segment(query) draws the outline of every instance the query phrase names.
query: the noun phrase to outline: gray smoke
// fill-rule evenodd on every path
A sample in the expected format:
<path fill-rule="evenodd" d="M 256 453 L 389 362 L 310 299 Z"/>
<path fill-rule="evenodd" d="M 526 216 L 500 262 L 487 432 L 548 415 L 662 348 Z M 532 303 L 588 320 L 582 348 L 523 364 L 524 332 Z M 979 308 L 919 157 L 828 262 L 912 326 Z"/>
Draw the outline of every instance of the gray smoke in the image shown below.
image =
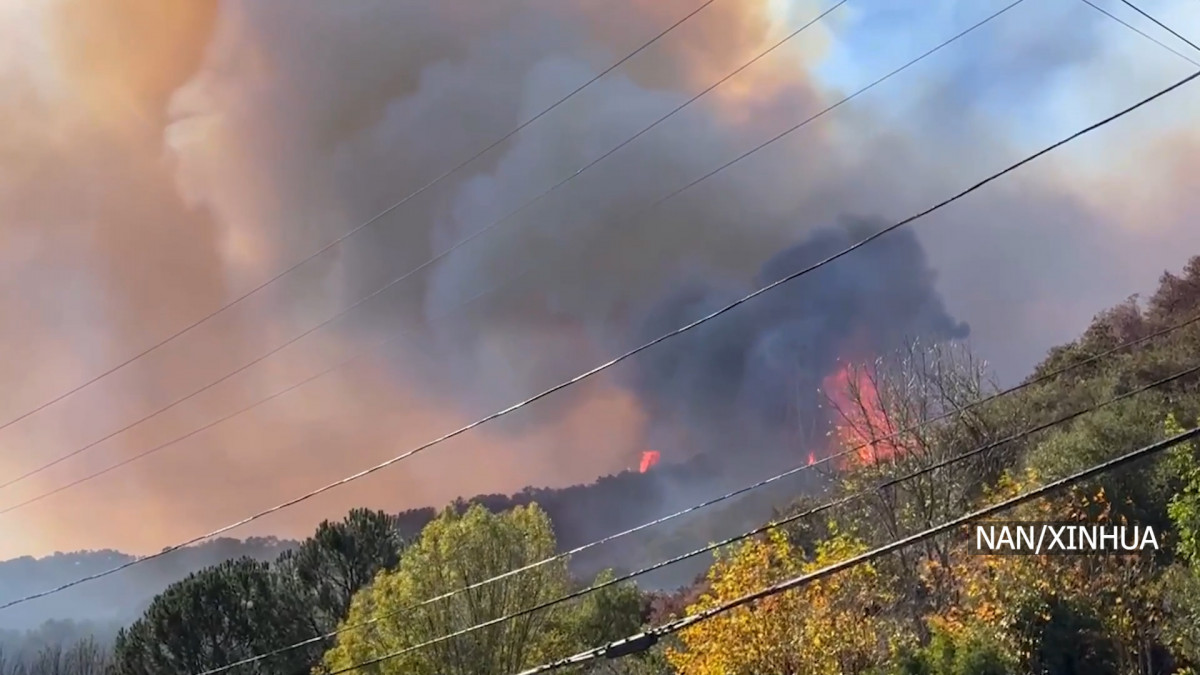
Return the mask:
<path fill-rule="evenodd" d="M 671 349 L 654 349 L 641 358 L 634 379 L 655 420 L 687 429 L 692 442 L 700 445 L 684 451 L 716 451 L 761 442 L 783 443 L 801 420 L 817 419 L 818 390 L 824 377 L 834 371 L 838 359 L 869 358 L 903 346 L 905 341 L 916 339 L 940 341 L 967 338 L 969 327 L 949 317 L 935 288 L 935 277 L 914 234 L 903 230 L 885 235 L 874 243 L 780 286 L 677 338 Z M 758 275 L 741 283 L 714 284 L 709 278 L 690 280 L 650 308 L 636 326 L 640 338 L 649 339 L 697 319 L 764 286 L 808 268 L 882 228 L 885 223 L 847 219 L 842 227 L 823 229 L 767 261 Z"/>
<path fill-rule="evenodd" d="M 328 305 L 310 299 L 302 311 L 332 311 L 487 227 L 491 230 L 391 291 L 384 318 L 352 324 L 352 328 L 391 332 L 397 322 L 409 330 L 391 364 L 472 418 L 544 389 L 684 319 L 679 296 L 699 308 L 748 290 L 764 263 L 800 241 L 802 250 L 823 248 L 843 235 L 816 232 L 847 214 L 868 214 L 882 223 L 898 219 L 961 187 L 964 175 L 981 175 L 1024 151 L 981 113 L 981 105 L 1041 88 L 1098 53 L 1101 44 L 1088 20 L 1073 41 L 1026 28 L 1038 9 L 1023 6 L 898 79 L 650 212 L 653 202 L 837 99 L 805 70 L 840 27 L 837 14 L 739 77 L 530 207 L 494 224 L 666 113 L 818 11 L 814 3 L 798 3 L 787 26 L 770 27 L 759 6 L 717 3 L 617 72 L 612 73 L 474 164 L 411 201 L 333 255 L 318 282 Z M 250 97 L 257 113 L 226 131 L 270 143 L 252 159 L 271 177 L 311 172 L 279 185 L 296 222 L 320 223 L 312 214 L 341 213 L 323 226 L 331 233 L 359 222 L 528 119 L 694 6 L 681 0 L 651 7 L 629 0 L 607 12 L 592 3 L 496 3 L 484 12 L 466 1 L 430 8 L 407 3 L 382 4 L 370 12 L 305 3 L 229 9 L 246 15 L 240 49 L 264 54 L 283 76 L 260 93 L 237 69 L 209 70 L 217 107 Z M 1042 327 L 1017 318 L 1030 308 L 1029 290 L 990 283 L 996 272 L 1020 264 L 1023 278 L 1072 284 L 1043 261 L 1068 242 L 1110 257 L 1120 245 L 1082 235 L 1095 217 L 1075 195 L 1035 177 L 922 223 L 937 263 L 924 262 L 917 236 L 900 235 L 907 245 L 882 242 L 833 266 L 862 286 L 847 285 L 836 271 L 829 307 L 795 302 L 794 290 L 773 293 L 793 309 L 777 324 L 749 307 L 722 319 L 704 334 L 655 351 L 716 352 L 717 366 L 683 356 L 649 356 L 618 370 L 648 407 L 651 428 L 688 428 L 684 445 L 724 444 L 717 428 L 779 429 L 789 407 L 827 370 L 834 351 L 856 331 L 890 344 L 896 332 L 947 338 L 962 335 L 936 295 L 929 267 L 954 269 L 951 305 L 971 323 L 1037 333 Z M 600 384 L 579 386 L 490 428 L 519 433 L 560 418 L 595 395 Z M 1045 340 L 1005 339 L 991 329 L 978 337 L 1009 365 L 1036 358 Z M 938 15 L 915 54 L 985 15 L 990 7 Z M 684 391 L 695 384 L 731 391 L 724 400 Z M 724 426 L 711 420 L 728 403 L 741 419 Z M 1089 15 L 1054 7 L 1051 20 L 1082 20 Z M 903 60 L 890 54 L 862 82 Z M 886 15 L 871 5 L 863 9 L 869 26 Z M 782 378 L 778 358 L 797 373 Z M 814 280 L 803 297 L 819 297 Z M 283 30 L 272 19 L 286 12 Z"/>
<path fill-rule="evenodd" d="M 10 495 L 16 502 L 171 439 L 319 370 L 375 339 L 395 338 L 388 350 L 315 385 L 12 519 L 8 540 L 42 549 L 114 546 L 146 552 L 332 481 L 563 380 L 841 243 L 850 236 L 834 225 L 850 213 L 892 223 L 1176 76 L 1171 62 L 1123 51 L 1138 42 L 1080 3 L 1028 3 L 912 70 L 652 211 L 652 203 L 983 17 L 1001 4 L 856 2 L 552 195 L 277 358 Z M 0 178 L 6 283 L 6 334 L 6 419 L 131 355 L 235 297 L 438 176 L 581 84 L 694 8 L 699 0 L 465 0 L 334 3 L 315 0 L 221 3 L 204 21 L 184 13 L 148 43 L 114 11 L 56 15 L 77 47 L 72 70 L 11 111 Z M 969 321 L 973 342 L 1013 380 L 1051 345 L 1074 334 L 1090 314 L 1146 284 L 1200 246 L 1187 164 L 1197 141 L 1180 122 L 1196 100 L 1176 98 L 1176 117 L 1140 117 L 1013 176 L 898 235 L 894 235 L 603 376 L 418 458 L 242 533 L 303 535 L 320 519 L 356 505 L 395 508 L 442 503 L 456 495 L 582 482 L 630 466 L 647 445 L 689 452 L 713 446 L 739 426 L 770 439 L 847 340 L 889 343 L 911 333 L 953 339 Z M 493 222 L 643 128 L 820 11 L 817 2 L 793 2 L 786 18 L 767 16 L 768 1 L 719 0 L 679 30 L 479 160 L 188 339 L 4 435 L 7 476 L 70 451 L 247 362 Z M 1149 167 L 1175 160 L 1139 189 L 1122 177 L 1117 191 L 1083 169 Z M 152 28 L 159 2 L 124 0 Z M 148 91 L 133 108 L 111 94 L 139 84 Z M 37 51 L 3 48 L 0 61 L 37 59 Z M 1127 153 L 1151 136 L 1165 145 L 1142 156 Z M 50 66 L 32 64 L 13 88 Z M 859 59 L 826 72 L 846 52 Z"/>

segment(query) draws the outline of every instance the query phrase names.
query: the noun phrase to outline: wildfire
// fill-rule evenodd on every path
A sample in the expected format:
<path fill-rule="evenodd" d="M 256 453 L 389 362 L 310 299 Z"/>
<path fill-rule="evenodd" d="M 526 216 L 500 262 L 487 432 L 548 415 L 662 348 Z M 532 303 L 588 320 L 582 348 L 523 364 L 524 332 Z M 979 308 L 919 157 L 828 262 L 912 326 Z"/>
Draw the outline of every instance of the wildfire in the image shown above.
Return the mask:
<path fill-rule="evenodd" d="M 823 380 L 823 389 L 837 408 L 835 424 L 838 439 L 845 449 L 859 448 L 856 452 L 858 463 L 870 465 L 896 456 L 901 449 L 891 437 L 895 430 L 879 399 L 879 395 L 874 382 L 867 372 L 851 369 L 850 365 L 845 365 Z"/>
<path fill-rule="evenodd" d="M 642 453 L 639 471 L 645 473 L 659 462 L 660 454 L 658 451 L 648 450 Z"/>

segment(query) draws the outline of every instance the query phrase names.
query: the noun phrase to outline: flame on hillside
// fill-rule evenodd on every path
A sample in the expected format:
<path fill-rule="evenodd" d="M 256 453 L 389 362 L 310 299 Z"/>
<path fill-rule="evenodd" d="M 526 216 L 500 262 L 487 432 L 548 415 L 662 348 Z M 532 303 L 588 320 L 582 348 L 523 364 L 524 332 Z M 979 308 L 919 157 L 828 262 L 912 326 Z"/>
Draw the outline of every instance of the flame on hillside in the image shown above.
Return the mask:
<path fill-rule="evenodd" d="M 841 447 L 836 452 L 857 448 L 855 452 L 847 458 L 848 462 L 869 465 L 894 457 L 901 452 L 901 447 L 893 437 L 896 430 L 881 402 L 875 382 L 866 369 L 854 368 L 848 364 L 844 364 L 823 380 L 823 390 L 835 408 L 834 419 L 835 433 Z"/>
<path fill-rule="evenodd" d="M 660 454 L 658 451 L 651 450 L 643 451 L 639 469 L 640 473 L 645 473 L 659 462 Z"/>

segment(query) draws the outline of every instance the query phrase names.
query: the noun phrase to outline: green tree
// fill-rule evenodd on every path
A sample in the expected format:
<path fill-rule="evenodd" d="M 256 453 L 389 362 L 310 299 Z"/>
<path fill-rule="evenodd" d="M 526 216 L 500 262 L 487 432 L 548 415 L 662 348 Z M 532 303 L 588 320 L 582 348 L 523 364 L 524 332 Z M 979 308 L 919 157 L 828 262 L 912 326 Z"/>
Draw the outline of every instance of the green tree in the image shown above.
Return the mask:
<path fill-rule="evenodd" d="M 1197 462 L 1197 452 L 1194 443 L 1185 443 L 1173 448 L 1168 463 L 1171 472 L 1179 477 L 1180 488 L 1167 506 L 1176 538 L 1176 549 L 1183 562 L 1175 565 L 1164 574 L 1162 595 L 1165 601 L 1164 638 L 1178 658 L 1193 666 L 1200 666 L 1200 467 Z M 1173 436 L 1184 430 L 1172 415 L 1166 421 L 1166 433 Z"/>
<path fill-rule="evenodd" d="M 629 655 L 616 659 L 602 659 L 593 661 L 582 669 L 582 675 L 677 675 L 665 657 L 665 651 L 661 646 L 657 646 L 644 653 Z"/>
<path fill-rule="evenodd" d="M 639 632 L 650 607 L 634 584 L 612 584 L 590 593 L 573 605 L 569 611 L 559 614 L 565 617 L 560 631 L 579 647 L 589 648 Z M 600 573 L 592 585 L 607 583 L 615 576 L 610 570 Z"/>
<path fill-rule="evenodd" d="M 1177 540 L 1176 547 L 1181 557 L 1193 566 L 1200 565 L 1200 465 L 1197 461 L 1197 453 L 1193 442 L 1181 444 L 1173 448 L 1168 464 L 1172 473 L 1177 474 L 1181 487 L 1171 500 L 1167 509 L 1175 530 Z M 1168 416 L 1165 432 L 1169 435 L 1176 435 L 1185 431 L 1173 416 Z"/>
<path fill-rule="evenodd" d="M 394 567 L 398 563 L 402 542 L 395 518 L 384 512 L 353 508 L 341 522 L 323 521 L 312 535 L 297 548 L 282 554 L 276 562 L 280 574 L 290 577 L 299 591 L 310 597 L 312 618 L 316 629 L 323 633 L 330 632 L 349 611 L 352 598 L 357 591 L 371 582 L 379 571 Z"/>
<path fill-rule="evenodd" d="M 1004 648 L 988 635 L 988 630 L 975 633 L 954 635 L 940 631 L 934 633 L 928 645 L 921 648 L 903 650 L 890 668 L 883 670 L 888 675 L 1014 675 L 1020 671 L 1005 652 Z"/>
<path fill-rule="evenodd" d="M 355 625 L 378 617 L 382 618 L 360 629 L 344 632 L 324 657 L 327 670 L 337 670 L 410 647 L 536 605 L 564 594 L 568 587 L 566 561 L 556 561 L 416 609 L 409 609 L 425 600 L 555 555 L 556 543 L 548 516 L 534 504 L 496 515 L 475 504 L 461 514 L 449 507 L 425 528 L 419 540 L 404 551 L 396 570 L 380 573 L 372 584 L 354 596 L 346 622 Z M 536 612 L 384 661 L 362 672 L 375 675 L 507 675 L 542 660 L 563 655 L 554 653 L 565 642 L 560 630 L 571 621 L 570 612 L 561 606 Z"/>
<path fill-rule="evenodd" d="M 1027 464 L 1035 473 L 1048 479 L 1055 479 L 1156 441 L 1162 438 L 1162 420 L 1170 409 L 1168 399 L 1159 392 L 1149 391 L 1077 418 L 1073 423 L 1049 430 L 1027 455 Z M 1102 489 L 1107 497 L 1105 507 L 1111 510 L 1113 517 L 1123 516 L 1133 523 L 1161 528 L 1167 525 L 1167 505 L 1172 493 L 1169 473 L 1163 470 L 1164 463 L 1148 463 L 1125 470 L 1112 472 L 1088 482 L 1095 489 Z M 1094 392 L 1094 404 L 1123 393 L 1114 378 L 1105 378 L 1105 382 L 1093 382 L 1088 385 Z M 1092 509 L 1091 518 L 1099 515 Z"/>
<path fill-rule="evenodd" d="M 1200 575 L 1194 567 L 1182 565 L 1175 565 L 1166 571 L 1162 582 L 1163 586 L 1164 612 L 1163 638 L 1165 643 L 1177 661 L 1195 668 L 1200 667 Z"/>
<path fill-rule="evenodd" d="M 118 634 L 115 646 L 116 672 L 120 675 L 187 675 L 220 666 L 313 637 L 304 602 L 272 570 L 268 563 L 242 558 L 201 570 L 170 586 L 153 601 L 143 616 Z M 239 675 L 282 675 L 307 672 L 315 656 L 302 649 L 238 669 Z"/>
<path fill-rule="evenodd" d="M 1100 618 L 1081 601 L 1053 592 L 1030 598 L 1019 607 L 1013 627 L 1021 654 L 1025 657 L 1030 672 L 1052 675 L 1118 675 L 1117 645 Z"/>

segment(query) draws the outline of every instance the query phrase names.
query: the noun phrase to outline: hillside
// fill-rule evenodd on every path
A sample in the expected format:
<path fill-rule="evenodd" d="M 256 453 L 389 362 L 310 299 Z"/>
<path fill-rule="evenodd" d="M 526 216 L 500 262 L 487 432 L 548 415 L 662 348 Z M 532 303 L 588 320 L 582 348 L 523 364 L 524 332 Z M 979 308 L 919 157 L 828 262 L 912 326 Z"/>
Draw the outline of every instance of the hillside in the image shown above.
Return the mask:
<path fill-rule="evenodd" d="M 935 628 L 948 640 L 975 640 L 960 627 L 1004 611 L 1011 625 L 1023 625 L 1020 645 L 960 643 L 989 659 L 1080 658 L 1104 673 L 1128 673 L 1130 663 L 1151 663 L 1157 672 L 1172 672 L 1167 666 L 1200 663 L 1200 651 L 1170 640 L 1193 640 L 1188 617 L 1200 615 L 1191 575 L 1200 580 L 1200 550 L 1191 539 L 1200 528 L 1200 475 L 1193 455 L 1184 450 L 1165 461 L 1102 478 L 1085 489 L 1048 500 L 1038 513 L 1061 519 L 1108 517 L 1179 531 L 1179 548 L 1129 562 L 1123 557 L 1007 557 L 1002 568 L 1011 580 L 976 570 L 978 556 L 967 556 L 951 541 L 936 542 L 908 559 L 883 560 L 874 571 L 887 583 L 862 585 L 849 607 L 906 607 L 912 614 L 878 612 L 863 624 L 913 638 L 904 658 L 936 660 L 939 647 L 924 632 Z M 787 539 L 750 543 L 736 556 L 708 570 L 709 580 L 673 596 L 655 595 L 636 620 L 653 622 L 698 601 L 700 588 L 734 594 L 741 586 L 720 586 L 723 576 L 746 564 L 746 583 L 767 583 L 774 566 L 758 569 L 757 556 L 791 555 L 804 566 L 836 553 L 828 547 L 888 541 L 945 520 L 984 500 L 1038 478 L 1059 476 L 1161 438 L 1172 416 L 1186 426 L 1200 417 L 1200 387 L 1190 375 L 1067 423 L 998 447 L 996 451 L 892 496 L 912 503 L 902 509 L 886 499 L 833 509 L 828 518 L 843 523 L 840 532 L 827 531 L 825 521 L 790 529 Z M 1180 275 L 1164 274 L 1156 292 L 1142 304 L 1136 297 L 1098 315 L 1079 339 L 1053 349 L 1028 382 L 1072 365 L 1071 370 L 940 425 L 891 461 L 846 468 L 837 482 L 819 486 L 832 498 L 931 461 L 935 452 L 957 455 L 989 439 L 999 439 L 1133 391 L 1192 368 L 1200 348 L 1200 262 L 1197 256 Z M 746 480 L 718 458 L 708 456 L 683 464 L 603 477 L 594 483 L 561 489 L 529 488 L 516 495 L 482 495 L 456 503 L 461 518 L 480 519 L 466 508 L 473 502 L 496 514 L 536 502 L 553 528 L 552 544 L 563 550 L 644 521 Z M 27 628 L 53 617 L 94 623 L 52 625 L 41 631 L 67 642 L 74 631 L 104 635 L 114 623 L 134 619 L 160 589 L 202 567 L 203 574 L 175 586 L 178 592 L 198 592 L 228 575 L 248 573 L 208 565 L 239 556 L 268 561 L 298 544 L 274 539 L 222 539 L 25 606 L 6 627 Z M 603 565 L 630 569 L 748 529 L 802 500 L 818 486 L 792 483 L 710 510 L 575 561 L 573 577 L 589 578 Z M 0 586 L 8 596 L 49 587 L 129 560 L 122 554 L 106 550 L 0 562 Z M 400 512 L 388 524 L 410 543 L 428 538 L 434 508 Z M 638 583 L 642 590 L 685 585 L 712 562 L 703 557 L 667 577 Z M 394 554 L 357 559 L 335 546 L 339 555 L 373 572 L 394 565 Z M 952 563 L 956 573 L 944 578 L 918 576 L 923 565 Z M 798 625 L 787 604 L 772 605 L 780 631 Z M 860 657 L 878 660 L 901 658 L 859 644 Z M 249 639 L 247 653 L 269 648 L 282 637 Z M 929 503 L 922 488 L 939 494 L 938 507 L 925 514 L 912 506 Z M 1075 365 L 1133 340 L 1138 343 L 1077 369 Z M 919 404 L 924 415 L 937 413 L 930 400 L 893 401 L 889 405 Z M 332 540 L 319 532 L 302 544 L 316 551 Z M 940 389 L 941 406 L 962 409 L 955 397 Z M 971 602 L 981 587 L 1003 600 Z M 965 387 L 962 397 L 979 400 L 987 389 Z M 290 560 L 269 566 L 272 574 L 292 569 Z M 315 617 L 331 625 L 345 616 L 343 603 L 340 615 Z M 930 396 L 933 389 L 921 385 L 907 395 Z M 698 650 L 704 633 L 696 633 L 692 645 Z M 0 634 L 0 647 L 16 638 Z M 1063 587 L 1044 589 L 1047 578 Z M 946 377 L 930 370 L 920 377 Z M 143 649 L 132 641 L 125 649 Z"/>
<path fill-rule="evenodd" d="M 157 592 L 192 572 L 234 557 L 247 556 L 261 560 L 272 560 L 285 550 L 294 547 L 296 542 L 267 538 L 250 538 L 245 540 L 221 538 L 138 565 L 136 570 L 129 570 L 0 612 L 0 630 L 32 629 L 49 620 L 67 620 L 104 623 L 113 622 L 123 623 L 140 613 Z M 41 558 L 23 557 L 0 562 L 0 602 L 6 602 L 25 595 L 57 587 L 82 577 L 103 572 L 133 560 L 133 556 L 113 550 L 60 553 Z"/>
<path fill-rule="evenodd" d="M 721 474 L 710 460 L 700 458 L 682 465 L 660 465 L 648 473 L 627 472 L 602 477 L 593 483 L 560 488 L 528 488 L 513 495 L 487 494 L 460 500 L 460 508 L 476 502 L 495 512 L 536 501 L 553 520 L 561 548 L 568 549 L 666 514 L 711 494 L 714 489 L 735 486 L 737 474 Z M 0 630 L 30 630 L 52 620 L 124 624 L 136 618 L 156 594 L 187 575 L 220 562 L 244 556 L 268 562 L 298 544 L 294 541 L 272 538 L 224 538 L 190 547 L 98 580 L 0 612 Z M 573 561 L 578 574 L 591 575 L 601 568 L 648 564 L 654 559 L 677 554 L 714 537 L 726 537 L 768 516 L 774 499 L 767 495 L 755 495 L 755 500 L 678 520 L 667 527 L 587 553 Z M 116 567 L 134 558 L 116 550 L 59 553 L 41 558 L 24 557 L 0 562 L 0 603 L 57 586 Z M 412 538 L 438 513 L 433 507 L 404 510 L 395 516 L 403 537 Z M 698 560 L 696 565 L 675 570 L 648 581 L 657 586 L 673 587 L 691 580 L 707 563 Z M 677 486 L 691 486 L 685 494 Z"/>

